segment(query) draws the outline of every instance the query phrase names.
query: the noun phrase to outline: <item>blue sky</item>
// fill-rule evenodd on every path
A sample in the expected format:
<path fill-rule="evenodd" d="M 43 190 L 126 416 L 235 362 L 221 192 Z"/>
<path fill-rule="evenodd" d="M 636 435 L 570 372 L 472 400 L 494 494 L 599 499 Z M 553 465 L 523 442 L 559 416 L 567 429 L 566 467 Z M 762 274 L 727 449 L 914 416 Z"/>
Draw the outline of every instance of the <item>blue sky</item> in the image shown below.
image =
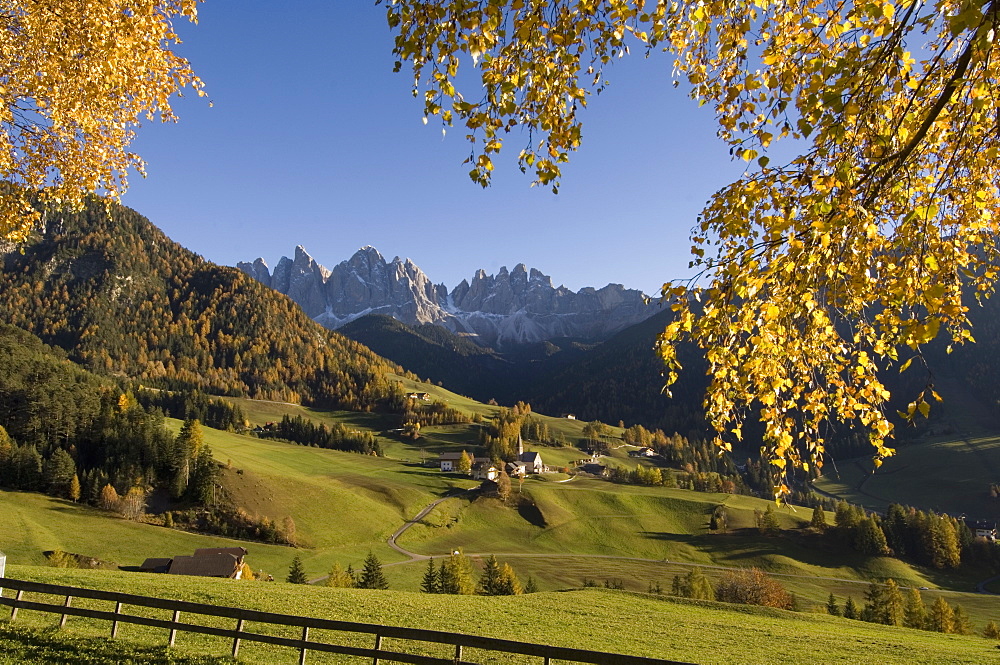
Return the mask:
<path fill-rule="evenodd" d="M 178 124 L 146 123 L 132 147 L 148 162 L 148 178 L 133 177 L 124 202 L 143 214 L 175 240 L 215 262 L 228 265 L 260 256 L 271 266 L 301 243 L 319 262 L 331 267 L 364 245 L 375 245 L 388 260 L 397 255 L 411 258 L 435 281 L 452 287 L 481 267 L 488 272 L 523 262 L 571 288 L 618 283 L 653 294 L 665 280 L 688 275 L 688 234 L 703 203 L 715 190 L 740 176 L 743 166 L 730 160 L 727 147 L 715 138 L 714 115 L 671 86 L 669 57 L 632 55 L 617 61 L 608 76 L 612 85 L 585 110 L 582 148 L 565 168 L 560 194 L 529 186 L 532 179 L 516 170 L 514 159 L 524 140 L 511 134 L 507 158 L 499 162 L 492 187 L 485 191 L 469 180 L 464 132 L 456 126 L 444 138 L 434 120 L 423 126 L 421 104 L 410 95 L 411 74 L 392 74 L 392 41 L 382 9 L 369 0 L 288 0 L 278 3 L 255 0 L 209 0 L 201 6 L 199 26 L 178 26 L 185 43 L 179 48 L 205 82 L 213 106 L 194 96 L 177 102 Z"/>

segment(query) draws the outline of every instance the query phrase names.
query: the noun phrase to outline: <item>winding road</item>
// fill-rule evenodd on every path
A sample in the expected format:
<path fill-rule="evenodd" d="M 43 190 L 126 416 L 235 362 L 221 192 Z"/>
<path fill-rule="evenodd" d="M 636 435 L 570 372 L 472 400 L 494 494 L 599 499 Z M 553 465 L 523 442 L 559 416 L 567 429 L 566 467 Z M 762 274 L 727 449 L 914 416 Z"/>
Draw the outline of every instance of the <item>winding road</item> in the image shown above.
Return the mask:
<path fill-rule="evenodd" d="M 604 554 L 498 552 L 466 553 L 469 557 L 487 557 L 491 555 L 504 558 L 567 559 L 586 559 L 609 560 L 656 564 L 724 571 L 740 569 L 737 567 L 713 565 L 629 556 Z M 386 541 L 392 549 L 409 558 L 405 560 L 383 564 L 383 568 L 408 564 L 418 561 L 425 561 L 435 557 L 409 551 L 398 544 L 397 540 L 408 528 L 419 522 L 443 501 L 470 493 L 476 490 L 463 490 L 454 492 L 435 500 L 422 509 L 417 515 L 400 526 Z M 870 581 L 822 576 L 768 572 L 770 576 L 777 577 L 817 580 L 864 585 L 869 585 Z M 977 587 L 976 591 L 980 593 L 991 594 L 984 586 L 1000 577 L 984 580 Z M 323 583 L 329 576 L 325 575 L 308 581 L 310 584 Z M 933 589 L 939 593 L 965 593 L 958 591 L 943 589 Z M 448 556 L 450 552 L 437 555 L 439 559 Z"/>
<path fill-rule="evenodd" d="M 414 518 L 406 522 L 391 535 L 387 540 L 387 544 L 396 551 L 408 557 L 410 560 L 386 564 L 388 566 L 399 565 L 432 558 L 428 555 L 423 555 L 406 550 L 397 544 L 396 540 L 401 535 L 409 528 L 420 521 L 434 509 L 437 505 L 450 498 L 456 497 L 469 492 L 473 490 L 461 490 L 463 491 L 453 492 L 445 496 L 434 501 L 421 510 Z"/>

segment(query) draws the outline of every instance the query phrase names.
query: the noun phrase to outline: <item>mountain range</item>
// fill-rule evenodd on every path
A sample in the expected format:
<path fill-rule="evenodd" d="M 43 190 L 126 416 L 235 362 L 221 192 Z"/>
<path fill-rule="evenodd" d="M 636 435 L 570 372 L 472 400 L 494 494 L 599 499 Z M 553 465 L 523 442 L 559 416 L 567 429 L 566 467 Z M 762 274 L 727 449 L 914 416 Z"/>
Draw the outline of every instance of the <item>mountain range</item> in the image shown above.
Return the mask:
<path fill-rule="evenodd" d="M 435 284 L 412 260 L 396 258 L 389 262 L 374 248 L 368 245 L 330 270 L 316 262 L 302 246 L 297 246 L 293 258 L 282 257 L 272 272 L 262 258 L 237 264 L 239 269 L 299 304 L 308 316 L 333 330 L 368 314 L 386 314 L 408 325 L 436 324 L 485 346 L 500 349 L 514 345 L 536 343 L 563 337 L 598 342 L 659 312 L 640 291 L 612 283 L 599 289 L 587 287 L 574 292 L 563 286 L 554 287 L 551 278 L 520 263 L 510 270 L 503 266 L 495 276 L 478 269 L 471 282 L 464 280 L 449 291 L 445 284 Z"/>
<path fill-rule="evenodd" d="M 272 275 L 260 261 L 255 279 L 239 270 L 215 265 L 177 245 L 135 211 L 94 201 L 81 211 L 46 211 L 45 223 L 21 249 L 0 248 L 0 320 L 36 334 L 47 343 L 65 349 L 71 359 L 100 374 L 134 378 L 146 385 L 171 390 L 187 389 L 364 410 L 382 407 L 392 392 L 388 374 L 410 372 L 484 401 L 494 398 L 503 405 L 527 400 L 544 413 L 574 413 L 582 419 L 645 424 L 690 436 L 705 429 L 700 406 L 707 380 L 700 350 L 686 345 L 680 349 L 685 370 L 671 400 L 662 395 L 661 365 L 652 347 L 670 314 L 655 305 L 640 305 L 639 293 L 616 286 L 572 292 L 552 286 L 548 277 L 520 266 L 451 290 L 433 284 L 411 261 L 386 261 L 370 247 L 328 272 L 302 251 Z M 928 345 L 923 354 L 930 371 L 888 369 L 884 379 L 902 408 L 930 381 L 946 402 L 932 410 L 933 429 L 976 421 L 986 432 L 1000 417 L 1000 299 L 969 306 L 978 344 L 958 346 L 949 354 L 943 341 Z M 461 330 L 455 332 L 440 323 L 404 323 L 387 315 L 399 309 L 384 305 L 387 316 L 341 315 L 353 321 L 336 332 L 326 330 L 290 299 L 265 286 L 268 280 L 294 293 L 313 293 L 316 307 L 336 312 L 323 288 L 345 294 L 352 278 L 356 294 L 372 303 L 406 302 L 403 286 L 427 295 L 427 299 L 410 298 L 412 320 L 417 318 L 417 302 Z M 589 341 L 580 326 L 544 340 L 491 348 L 482 337 L 457 324 L 491 310 L 499 323 L 515 319 L 498 311 L 519 312 L 537 334 L 548 319 L 538 303 L 548 298 L 565 321 L 584 322 L 584 311 L 592 314 Z M 440 303 L 469 303 L 464 321 Z M 600 301 L 602 292 L 616 307 L 584 306 Z M 619 329 L 603 341 L 596 335 L 613 327 Z M 630 325 L 629 310 L 641 320 Z M 911 428 L 900 426 L 899 434 L 906 437 Z"/>

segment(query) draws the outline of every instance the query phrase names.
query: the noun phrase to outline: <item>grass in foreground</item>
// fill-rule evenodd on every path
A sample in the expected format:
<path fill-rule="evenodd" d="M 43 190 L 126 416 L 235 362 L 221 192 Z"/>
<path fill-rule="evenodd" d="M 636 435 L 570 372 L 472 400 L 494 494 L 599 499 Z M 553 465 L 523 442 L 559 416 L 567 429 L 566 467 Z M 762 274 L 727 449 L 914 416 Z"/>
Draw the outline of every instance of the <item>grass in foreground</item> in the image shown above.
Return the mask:
<path fill-rule="evenodd" d="M 142 663 L 148 665 L 210 665 L 235 663 L 231 658 L 189 654 L 162 646 L 143 646 L 131 641 L 81 637 L 52 629 L 34 630 L 0 622 L 0 665 L 10 665 L 24 663 L 100 664 Z"/>
<path fill-rule="evenodd" d="M 127 587 L 133 593 L 302 615 L 441 630 L 699 663 L 915 663 L 1000 663 L 1000 653 L 993 642 L 977 637 L 954 636 L 870 624 L 822 615 L 656 597 L 640 594 L 589 589 L 511 597 L 432 596 L 406 592 L 330 589 L 273 583 L 240 584 L 229 581 L 90 571 L 64 571 L 16 566 L 9 574 L 18 578 L 107 589 Z M 178 635 L 176 653 L 191 657 L 225 655 L 231 645 L 225 640 L 182 633 Z M 240 661 L 265 664 L 295 662 L 297 654 L 293 650 L 244 643 Z M 147 649 L 154 655 L 166 639 L 165 631 L 126 625 L 121 632 L 130 643 L 125 652 Z M 78 639 L 107 635 L 108 623 L 71 618 L 64 633 Z M 26 611 L 19 615 L 17 626 L 44 629 L 55 624 L 59 617 Z M 517 663 L 530 661 L 503 654 L 489 654 L 469 650 L 465 657 L 478 662 Z M 309 663 L 360 661 L 309 653 Z M 92 660 L 71 662 L 109 663 L 128 662 L 95 652 Z M 447 656 L 448 648 L 416 647 L 415 652 Z M 5 654 L 11 639 L 6 631 L 0 631 L 0 648 Z M 3 663 L 39 662 L 12 657 Z M 214 662 L 207 659 L 152 662 Z M 332 642 L 332 634 L 314 637 Z M 370 646 L 370 637 L 358 642 Z"/>

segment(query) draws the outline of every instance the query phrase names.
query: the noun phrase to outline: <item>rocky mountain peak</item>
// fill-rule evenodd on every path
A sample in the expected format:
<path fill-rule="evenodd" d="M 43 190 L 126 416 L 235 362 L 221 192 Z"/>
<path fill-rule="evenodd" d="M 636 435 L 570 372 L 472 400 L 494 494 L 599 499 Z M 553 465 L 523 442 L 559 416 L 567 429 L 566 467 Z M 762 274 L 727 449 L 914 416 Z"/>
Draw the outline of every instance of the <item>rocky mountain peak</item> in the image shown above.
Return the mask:
<path fill-rule="evenodd" d="M 408 324 L 433 323 L 469 336 L 484 345 L 501 347 L 508 344 L 541 341 L 555 337 L 573 337 L 591 340 L 600 340 L 655 313 L 657 309 L 645 305 L 643 293 L 617 285 L 609 285 L 598 290 L 588 287 L 575 293 L 563 287 L 554 288 L 550 277 L 520 262 L 510 271 L 503 265 L 494 277 L 482 269 L 476 271 L 471 282 L 463 279 L 450 293 L 444 284 L 435 284 L 412 260 L 395 257 L 389 264 L 373 246 L 365 246 L 330 270 L 317 263 L 302 246 L 296 246 L 293 260 L 283 256 L 271 274 L 262 258 L 250 263 L 240 262 L 237 267 L 256 279 L 289 296 L 303 307 L 307 314 L 329 328 L 336 328 L 370 312 L 388 314 Z"/>

